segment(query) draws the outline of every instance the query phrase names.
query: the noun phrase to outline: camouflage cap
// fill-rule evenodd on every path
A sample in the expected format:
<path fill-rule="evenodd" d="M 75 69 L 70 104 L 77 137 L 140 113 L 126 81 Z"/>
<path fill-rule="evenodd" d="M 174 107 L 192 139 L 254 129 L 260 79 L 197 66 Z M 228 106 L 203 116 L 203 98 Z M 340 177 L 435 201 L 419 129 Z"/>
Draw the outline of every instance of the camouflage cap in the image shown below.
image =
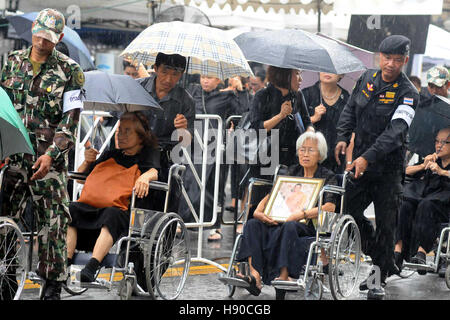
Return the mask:
<path fill-rule="evenodd" d="M 427 75 L 427 82 L 428 84 L 432 83 L 438 87 L 442 87 L 450 79 L 449 75 L 449 71 L 445 67 L 441 66 L 436 66 L 428 70 Z"/>
<path fill-rule="evenodd" d="M 50 41 L 55 44 L 58 43 L 60 36 L 63 31 L 65 24 L 65 19 L 63 15 L 58 11 L 54 9 L 48 8 L 40 11 L 36 19 L 32 28 L 32 34 L 36 36 L 44 38 Z"/>

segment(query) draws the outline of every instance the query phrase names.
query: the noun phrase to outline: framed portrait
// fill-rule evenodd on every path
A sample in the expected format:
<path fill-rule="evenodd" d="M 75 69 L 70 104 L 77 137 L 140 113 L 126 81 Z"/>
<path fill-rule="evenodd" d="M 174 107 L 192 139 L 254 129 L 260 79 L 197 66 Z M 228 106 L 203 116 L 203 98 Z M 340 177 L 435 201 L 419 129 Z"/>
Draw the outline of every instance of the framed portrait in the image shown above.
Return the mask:
<path fill-rule="evenodd" d="M 301 210 L 308 210 L 317 206 L 318 197 L 325 180 L 324 179 L 295 177 L 287 176 L 278 176 L 274 186 L 273 187 L 264 211 L 264 213 L 276 221 L 281 222 L 285 222 L 290 215 Z M 302 220 L 303 223 L 306 220 Z"/>

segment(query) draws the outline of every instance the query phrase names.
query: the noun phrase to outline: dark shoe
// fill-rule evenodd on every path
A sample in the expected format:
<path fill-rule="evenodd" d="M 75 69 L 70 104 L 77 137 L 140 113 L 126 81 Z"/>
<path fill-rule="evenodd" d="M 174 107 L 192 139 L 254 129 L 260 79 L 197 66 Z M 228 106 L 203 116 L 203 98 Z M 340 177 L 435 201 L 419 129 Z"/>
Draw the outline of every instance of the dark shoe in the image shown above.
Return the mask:
<path fill-rule="evenodd" d="M 420 251 L 416 253 L 416 255 L 411 258 L 411 262 L 415 264 L 419 264 L 426 265 L 426 254 Z M 428 270 L 418 269 L 417 271 L 419 275 L 426 275 L 427 271 Z"/>
<path fill-rule="evenodd" d="M 50 280 L 46 280 L 45 282 L 44 289 L 44 293 L 42 299 L 45 300 L 59 300 L 61 299 L 60 294 L 61 294 L 62 282 L 60 281 Z"/>
<path fill-rule="evenodd" d="M 399 271 L 400 274 L 402 270 L 402 269 L 404 257 L 403 259 L 403 253 L 401 252 L 394 252 L 395 264 L 397 267 Z"/>
<path fill-rule="evenodd" d="M 249 293 L 255 296 L 259 296 L 261 292 L 261 289 L 258 288 L 256 284 L 256 279 L 253 275 L 243 276 L 242 276 L 238 274 L 236 277 L 247 282 L 249 285 L 249 287 L 245 288 Z"/>
<path fill-rule="evenodd" d="M 230 212 L 234 212 L 235 208 L 234 206 L 228 206 L 224 208 L 226 209 L 225 210 Z"/>
<path fill-rule="evenodd" d="M 387 277 L 390 277 L 392 275 L 400 275 L 401 270 L 400 269 L 397 265 L 396 262 L 395 265 L 394 263 L 388 271 L 387 269 Z"/>
<path fill-rule="evenodd" d="M 426 264 L 426 257 L 425 253 L 419 251 L 419 252 L 415 253 L 417 254 L 411 258 L 411 262 L 414 264 Z"/>
<path fill-rule="evenodd" d="M 85 282 L 83 283 L 90 282 L 94 282 L 96 277 L 97 270 L 98 270 L 100 266 L 100 262 L 95 259 L 96 258 L 91 258 L 85 266 L 80 272 L 80 282 Z"/>
<path fill-rule="evenodd" d="M 87 283 L 94 282 L 95 280 L 95 273 L 97 272 L 87 269 L 85 266 L 80 272 L 80 282 Z"/>
<path fill-rule="evenodd" d="M 380 288 L 375 288 L 369 289 L 367 296 L 367 299 L 370 300 L 383 300 L 385 296 L 385 291 L 383 287 L 378 287 Z"/>

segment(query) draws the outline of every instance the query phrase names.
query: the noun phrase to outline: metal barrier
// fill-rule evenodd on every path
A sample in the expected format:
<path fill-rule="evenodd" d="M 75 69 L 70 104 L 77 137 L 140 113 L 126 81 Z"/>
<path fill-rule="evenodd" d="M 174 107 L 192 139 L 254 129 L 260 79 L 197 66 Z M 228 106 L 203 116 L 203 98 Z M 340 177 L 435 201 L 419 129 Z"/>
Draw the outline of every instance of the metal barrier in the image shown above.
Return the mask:
<path fill-rule="evenodd" d="M 201 192 L 199 212 L 196 212 L 183 184 L 182 187 L 182 194 L 194 218 L 195 222 L 185 224 L 187 228 L 198 228 L 197 251 L 196 257 L 192 257 L 191 261 L 204 263 L 212 265 L 223 271 L 227 271 L 224 267 L 215 262 L 202 257 L 203 228 L 214 226 L 217 220 L 217 216 L 221 161 L 224 149 L 223 136 L 223 120 L 219 115 L 200 114 L 196 116 L 196 121 L 203 123 L 203 137 L 194 127 L 194 138 L 199 144 L 202 151 L 201 178 L 195 168 L 190 154 L 186 148 L 181 146 L 184 163 L 190 167 Z M 84 147 L 86 143 L 91 137 L 93 133 L 101 123 L 99 117 L 112 117 L 108 112 L 92 111 L 83 111 L 80 116 L 76 145 L 74 166 L 75 171 L 84 160 Z M 216 151 L 214 178 L 214 188 L 212 221 L 204 221 L 205 211 L 205 195 L 207 180 L 206 174 L 208 155 L 208 148 L 210 136 L 210 123 L 217 120 L 217 133 L 214 145 Z M 115 132 L 119 124 L 117 122 L 107 135 L 99 151 L 99 156 L 104 151 Z M 76 200 L 83 185 L 74 181 L 73 195 L 71 200 Z M 80 139 L 82 126 L 89 127 L 81 141 Z M 94 119 L 92 127 L 86 117 L 95 116 L 99 118 Z M 194 146 L 193 142 L 190 146 Z"/>

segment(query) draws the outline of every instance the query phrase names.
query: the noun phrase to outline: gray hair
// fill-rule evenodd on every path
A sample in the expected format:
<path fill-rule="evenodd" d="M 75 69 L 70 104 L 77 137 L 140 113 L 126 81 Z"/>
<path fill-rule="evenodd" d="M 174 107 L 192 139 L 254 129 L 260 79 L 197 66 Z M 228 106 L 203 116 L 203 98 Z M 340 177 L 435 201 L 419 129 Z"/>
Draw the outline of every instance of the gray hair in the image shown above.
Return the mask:
<path fill-rule="evenodd" d="M 319 163 L 322 163 L 327 157 L 328 149 L 326 140 L 324 136 L 321 132 L 317 132 L 307 131 L 301 135 L 300 136 L 297 140 L 296 144 L 296 148 L 297 152 L 302 146 L 307 139 L 313 140 L 313 141 L 317 142 L 318 149 L 320 157 Z"/>

